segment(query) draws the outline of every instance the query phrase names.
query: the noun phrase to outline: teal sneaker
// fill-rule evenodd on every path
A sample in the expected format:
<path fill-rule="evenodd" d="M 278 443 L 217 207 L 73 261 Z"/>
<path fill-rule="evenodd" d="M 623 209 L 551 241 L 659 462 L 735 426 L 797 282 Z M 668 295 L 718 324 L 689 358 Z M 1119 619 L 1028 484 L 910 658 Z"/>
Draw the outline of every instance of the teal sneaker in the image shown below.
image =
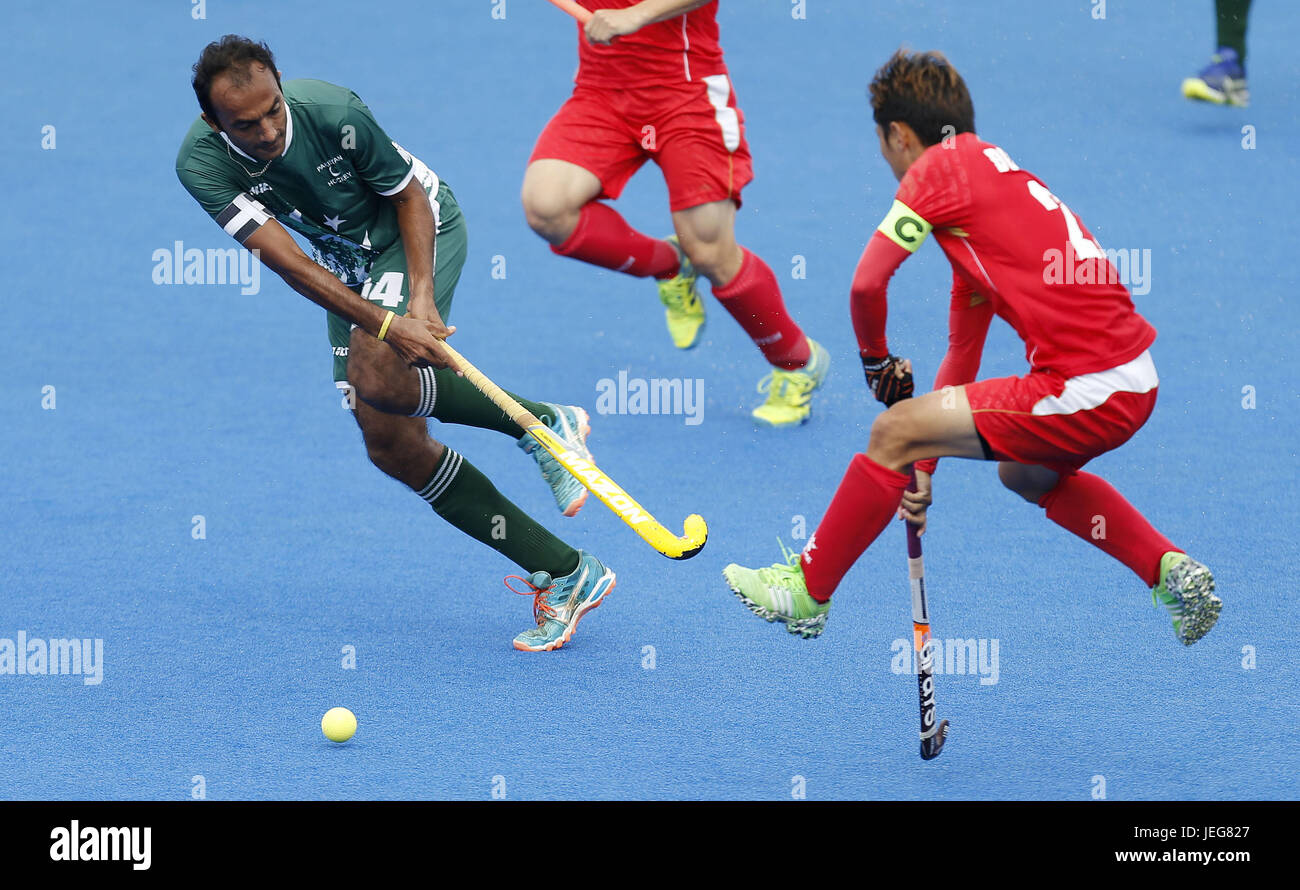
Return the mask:
<path fill-rule="evenodd" d="M 1223 603 L 1215 594 L 1215 582 L 1212 574 L 1206 566 L 1178 552 L 1170 552 L 1163 555 L 1160 570 L 1160 581 L 1152 591 L 1153 604 L 1163 604 L 1172 617 L 1176 638 L 1186 646 L 1190 646 L 1210 631 L 1218 619 Z"/>
<path fill-rule="evenodd" d="M 788 632 L 809 639 L 818 637 L 825 628 L 831 602 L 819 603 L 808 593 L 801 565 L 801 555 L 789 551 L 781 544 L 785 562 L 756 570 L 729 563 L 724 569 L 723 576 L 732 591 L 752 612 L 770 622 L 781 620 L 785 625 Z"/>
<path fill-rule="evenodd" d="M 810 418 L 812 392 L 823 384 L 829 372 L 830 356 L 827 350 L 811 338 L 807 338 L 810 348 L 810 357 L 805 367 L 789 371 L 775 367 L 759 384 L 758 392 L 768 395 L 765 403 L 754 409 L 752 415 L 759 423 L 774 427 L 798 426 Z"/>
<path fill-rule="evenodd" d="M 537 626 L 518 634 L 513 641 L 514 648 L 523 651 L 537 652 L 558 649 L 570 640 L 582 616 L 599 606 L 607 594 L 614 588 L 616 580 L 615 573 L 589 554 L 579 550 L 579 563 L 573 573 L 555 580 L 546 572 L 535 572 L 527 579 L 516 576 L 507 576 L 506 586 L 517 594 L 534 596 L 533 611 Z M 519 580 L 528 586 L 526 590 L 517 590 L 510 584 L 510 580 Z"/>
<path fill-rule="evenodd" d="M 587 500 L 588 490 L 571 474 L 530 434 L 526 434 L 517 441 L 518 446 L 536 460 L 544 479 L 551 488 L 559 509 L 567 517 L 575 516 Z M 542 403 L 552 409 L 548 426 L 565 445 L 588 461 L 593 461 L 585 442 L 590 432 L 589 417 L 583 408 L 575 406 L 564 406 Z"/>

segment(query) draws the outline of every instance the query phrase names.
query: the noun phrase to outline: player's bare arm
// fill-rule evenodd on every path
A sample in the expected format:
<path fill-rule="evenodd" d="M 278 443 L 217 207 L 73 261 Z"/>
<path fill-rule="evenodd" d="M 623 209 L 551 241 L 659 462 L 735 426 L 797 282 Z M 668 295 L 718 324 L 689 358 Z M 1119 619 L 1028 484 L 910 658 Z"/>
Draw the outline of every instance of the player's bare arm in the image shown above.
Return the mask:
<path fill-rule="evenodd" d="M 634 33 L 644 27 L 689 12 L 706 4 L 710 0 L 645 0 L 627 9 L 604 9 L 595 11 L 583 30 L 591 43 L 608 44 L 617 37 Z"/>
<path fill-rule="evenodd" d="M 345 286 L 326 269 L 307 256 L 284 228 L 275 220 L 269 220 L 243 242 L 245 247 L 256 252 L 264 264 L 282 278 L 290 287 L 310 300 L 352 322 L 368 334 L 377 336 L 388 313 L 383 308 L 362 298 Z M 447 367 L 449 363 L 439 344 L 440 331 L 446 330 L 444 326 L 412 318 L 395 317 L 389 324 L 384 340 L 406 364 L 427 363 L 436 367 Z"/>
<path fill-rule="evenodd" d="M 435 335 L 441 338 L 449 336 L 455 330 L 446 326 L 436 308 L 433 275 L 433 260 L 436 235 L 436 224 L 429 201 L 429 197 L 423 186 L 413 177 L 402 190 L 389 197 L 395 209 L 408 268 L 410 293 L 407 315 L 412 318 L 432 322 L 436 328 Z"/>

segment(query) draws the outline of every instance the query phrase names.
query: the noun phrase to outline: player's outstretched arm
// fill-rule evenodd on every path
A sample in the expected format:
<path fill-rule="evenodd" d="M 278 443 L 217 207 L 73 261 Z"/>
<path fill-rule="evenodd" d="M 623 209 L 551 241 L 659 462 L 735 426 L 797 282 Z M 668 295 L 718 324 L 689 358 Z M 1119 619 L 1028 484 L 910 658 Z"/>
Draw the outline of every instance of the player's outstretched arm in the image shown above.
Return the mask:
<path fill-rule="evenodd" d="M 633 6 L 623 9 L 604 9 L 595 11 L 583 30 L 590 43 L 609 44 L 614 38 L 634 33 L 644 27 L 689 12 L 706 4 L 709 0 L 643 0 Z"/>
<path fill-rule="evenodd" d="M 413 318 L 433 322 L 439 329 L 434 333 L 441 338 L 449 336 L 452 330 L 447 328 L 435 305 L 434 267 L 436 224 L 425 187 L 413 176 L 402 190 L 388 197 L 394 206 L 407 264 L 408 279 L 410 288 L 407 315 Z"/>
<path fill-rule="evenodd" d="M 264 264 L 282 278 L 290 287 L 310 300 L 350 321 L 371 335 L 379 336 L 389 312 L 357 295 L 321 266 L 308 257 L 289 234 L 275 219 L 265 223 L 243 241 L 244 246 L 255 253 Z M 389 321 L 384 339 L 407 364 L 428 364 L 438 367 L 448 367 L 452 364 L 444 353 L 433 324 L 411 318 L 395 317 Z"/>
<path fill-rule="evenodd" d="M 910 366 L 889 352 L 886 335 L 888 282 L 896 270 L 911 253 L 877 230 L 868 242 L 855 271 L 851 292 L 851 315 L 868 384 L 877 399 L 888 406 L 912 394 L 913 388 Z"/>

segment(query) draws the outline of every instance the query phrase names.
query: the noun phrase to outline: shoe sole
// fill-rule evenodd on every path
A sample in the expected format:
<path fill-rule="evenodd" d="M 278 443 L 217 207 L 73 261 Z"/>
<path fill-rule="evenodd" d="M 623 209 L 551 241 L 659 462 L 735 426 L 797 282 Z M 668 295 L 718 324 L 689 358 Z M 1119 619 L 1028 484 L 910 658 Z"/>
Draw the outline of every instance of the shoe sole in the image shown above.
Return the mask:
<path fill-rule="evenodd" d="M 1180 578 L 1177 595 L 1182 605 L 1182 612 L 1176 632 L 1177 638 L 1186 646 L 1190 646 L 1206 635 L 1217 622 L 1223 605 L 1222 600 L 1214 593 L 1215 583 L 1212 573 L 1203 565 L 1198 563 L 1190 569 L 1185 578 Z"/>
<path fill-rule="evenodd" d="M 587 459 L 592 459 L 590 450 L 586 448 L 586 441 L 590 434 L 589 416 L 585 410 L 579 406 L 568 406 L 575 412 L 579 424 L 577 432 L 583 446 L 587 451 Z M 571 518 L 577 515 L 586 502 L 589 492 L 584 486 L 579 496 L 566 507 L 562 509 L 562 515 Z M 570 432 L 570 427 L 566 419 L 560 416 L 566 433 Z"/>
<path fill-rule="evenodd" d="M 540 647 L 531 647 L 513 640 L 513 647 L 520 651 L 535 652 L 553 651 L 560 648 L 569 641 L 575 632 L 582 617 L 599 606 L 616 585 L 616 575 L 612 570 L 606 569 L 606 574 L 596 582 L 598 586 L 602 584 L 608 579 L 608 583 L 593 600 L 588 601 L 576 611 L 573 618 L 564 635 Z"/>
<path fill-rule="evenodd" d="M 1182 95 L 1188 99 L 1228 107 L 1249 108 L 1249 97 L 1214 89 L 1198 78 L 1190 78 L 1182 84 Z"/>
<path fill-rule="evenodd" d="M 819 637 L 825 626 L 825 615 L 810 619 L 789 619 L 779 613 L 774 612 L 745 596 L 724 569 L 722 573 L 724 579 L 734 595 L 754 614 L 770 623 L 780 621 L 784 624 L 787 631 L 804 639 L 813 639 Z"/>
<path fill-rule="evenodd" d="M 811 410 L 808 414 L 796 421 L 787 423 L 777 423 L 752 414 L 751 415 L 756 425 L 766 428 L 773 429 L 781 429 L 796 428 L 805 424 L 811 419 Z"/>

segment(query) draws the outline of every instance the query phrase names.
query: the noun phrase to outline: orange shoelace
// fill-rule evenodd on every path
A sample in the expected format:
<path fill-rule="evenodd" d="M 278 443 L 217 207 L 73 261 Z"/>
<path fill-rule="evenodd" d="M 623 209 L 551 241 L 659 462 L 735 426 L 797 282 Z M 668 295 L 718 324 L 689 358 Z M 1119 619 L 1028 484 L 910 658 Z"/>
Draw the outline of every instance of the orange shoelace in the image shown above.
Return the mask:
<path fill-rule="evenodd" d="M 514 575 L 505 577 L 504 583 L 507 588 L 517 595 L 534 596 L 533 613 L 538 626 L 544 624 L 547 619 L 556 615 L 555 609 L 546 602 L 545 596 L 554 589 L 554 583 L 542 589 L 534 585 L 529 579 Z M 510 584 L 511 579 L 520 581 L 528 588 L 520 591 Z"/>

